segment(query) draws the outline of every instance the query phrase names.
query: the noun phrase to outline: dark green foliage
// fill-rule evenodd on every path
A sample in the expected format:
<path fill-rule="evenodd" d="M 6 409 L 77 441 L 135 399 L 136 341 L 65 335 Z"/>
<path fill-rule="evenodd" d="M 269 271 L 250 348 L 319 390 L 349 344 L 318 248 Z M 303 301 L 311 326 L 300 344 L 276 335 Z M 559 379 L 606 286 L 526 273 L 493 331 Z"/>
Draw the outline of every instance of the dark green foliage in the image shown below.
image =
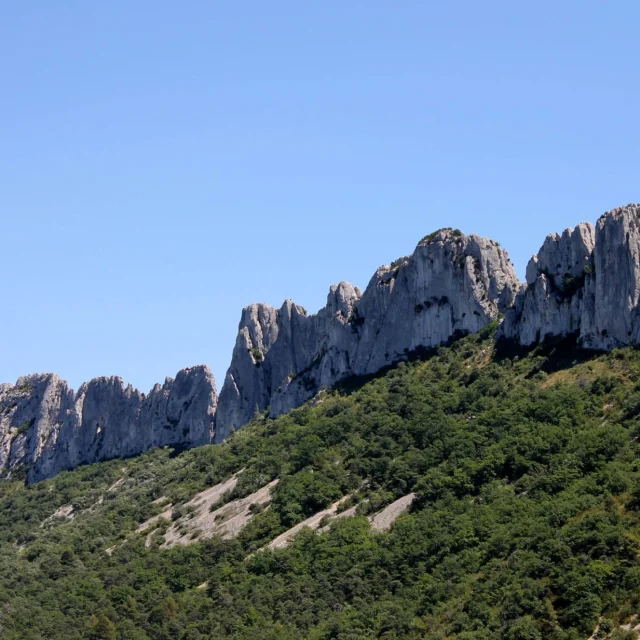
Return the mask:
<path fill-rule="evenodd" d="M 30 420 L 25 422 L 19 426 L 18 427 L 14 434 L 14 437 L 27 433 L 31 427 L 32 427 L 35 422 L 35 421 L 34 417 Z"/>
<path fill-rule="evenodd" d="M 31 393 L 33 391 L 33 387 L 31 383 L 27 382 L 21 385 L 17 386 L 16 386 L 12 389 L 12 393 L 27 394 Z"/>
<path fill-rule="evenodd" d="M 574 276 L 568 273 L 565 274 L 563 280 L 563 293 L 566 297 L 570 297 L 574 295 L 577 291 L 583 288 L 585 283 L 586 271 L 585 271 L 579 276 Z"/>
<path fill-rule="evenodd" d="M 639 612 L 640 598 L 640 352 L 628 348 L 581 362 L 551 349 L 514 358 L 494 357 L 490 328 L 432 352 L 426 360 L 403 363 L 352 391 L 326 393 L 313 403 L 272 421 L 261 416 L 221 446 L 204 447 L 173 456 L 171 450 L 155 450 L 137 458 L 90 465 L 27 488 L 17 481 L 0 483 L 0 637 L 7 640 L 65 639 L 192 640 L 219 638 L 283 640 L 308 639 L 573 640 L 590 637 L 601 617 L 599 637 L 627 637 L 620 625 Z M 136 526 L 166 508 L 152 502 L 164 495 L 186 516 L 188 499 L 244 468 L 236 487 L 223 501 L 247 496 L 274 479 L 281 478 L 269 507 L 253 507 L 254 518 L 235 541 L 212 539 L 173 549 L 146 548 Z M 346 496 L 343 509 L 357 504 L 357 516 L 334 520 L 323 535 L 304 530 L 289 548 L 266 552 L 256 551 L 286 529 Z M 412 491 L 417 495 L 410 513 L 401 517 L 388 534 L 373 533 L 366 517 Z M 74 519 L 49 518 L 60 506 L 74 506 Z M 116 491 L 108 489 L 123 477 Z"/>
<path fill-rule="evenodd" d="M 103 614 L 99 614 L 96 616 L 92 616 L 90 623 L 88 627 L 86 636 L 87 640 L 116 640 L 117 637 L 115 625 Z"/>
<path fill-rule="evenodd" d="M 451 235 L 455 238 L 459 238 L 463 236 L 462 232 L 458 229 L 454 229 L 450 227 L 445 227 L 437 230 L 428 235 L 424 236 L 418 244 L 420 245 L 425 244 L 430 244 L 436 237 L 439 233 L 444 232 L 451 232 Z"/>
<path fill-rule="evenodd" d="M 353 332 L 357 333 L 362 326 L 364 325 L 365 319 L 363 316 L 361 316 L 357 307 L 354 307 L 353 311 L 348 320 L 348 324 L 350 325 Z"/>

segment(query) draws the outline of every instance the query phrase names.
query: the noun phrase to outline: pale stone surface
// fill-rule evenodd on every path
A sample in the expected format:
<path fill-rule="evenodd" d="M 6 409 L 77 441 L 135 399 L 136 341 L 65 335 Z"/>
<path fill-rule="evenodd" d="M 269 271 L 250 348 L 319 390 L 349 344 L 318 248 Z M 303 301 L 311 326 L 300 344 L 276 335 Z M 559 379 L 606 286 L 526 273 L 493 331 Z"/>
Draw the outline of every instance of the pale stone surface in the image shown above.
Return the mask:
<path fill-rule="evenodd" d="M 307 528 L 314 530 L 319 534 L 328 531 L 333 521 L 339 519 L 357 516 L 357 505 L 338 513 L 339 506 L 351 497 L 347 495 L 338 500 L 326 509 L 319 512 L 281 534 L 265 546 L 264 549 L 275 549 L 287 547 L 302 529 Z M 395 501 L 377 513 L 368 517 L 369 522 L 374 531 L 387 531 L 402 514 L 409 510 L 415 498 L 415 494 L 411 493 Z M 328 520 L 327 524 L 321 527 L 321 522 Z"/>
<path fill-rule="evenodd" d="M 565 230 L 562 235 L 552 234 L 547 237 L 538 254 L 530 259 L 526 272 L 527 286 L 520 291 L 512 308 L 508 310 L 499 332 L 499 337 L 514 339 L 523 345 L 529 346 L 549 338 L 575 334 L 579 331 L 584 308 L 584 287 L 593 270 L 593 252 L 595 245 L 595 232 L 593 226 L 587 223 L 583 223 L 572 229 Z"/>
<path fill-rule="evenodd" d="M 265 548 L 272 549 L 284 548 L 290 544 L 298 533 L 304 528 L 309 528 L 316 531 L 324 518 L 336 516 L 338 507 L 350 496 L 344 496 L 326 509 L 319 512 L 281 534 L 269 543 Z"/>
<path fill-rule="evenodd" d="M 0 385 L 0 475 L 9 477 L 16 471 L 24 467 L 28 468 L 36 464 L 50 444 L 55 443 L 62 425 L 73 408 L 73 393 L 66 383 L 54 374 L 36 374 L 19 378 L 15 385 L 7 384 Z"/>
<path fill-rule="evenodd" d="M 174 381 L 168 377 L 163 386 L 156 385 L 148 397 L 117 377 L 97 378 L 82 385 L 76 395 L 56 374 L 40 374 L 19 378 L 15 385 L 0 385 L 0 476 L 9 477 L 19 470 L 26 470 L 31 481 L 52 477 L 61 471 L 96 461 L 139 454 L 153 447 L 169 445 L 192 446 L 213 442 L 215 413 L 217 398 L 214 377 L 207 366 L 197 366 L 179 371 Z"/>
<path fill-rule="evenodd" d="M 527 287 L 520 291 L 513 306 L 507 313 L 498 333 L 498 337 L 513 340 L 524 346 L 531 346 L 548 339 L 575 336 L 580 344 L 587 348 L 608 350 L 615 347 L 636 344 L 640 341 L 640 205 L 632 204 L 606 213 L 598 220 L 595 229 L 587 223 L 582 223 L 572 230 L 568 229 L 560 236 L 556 234 L 548 236 L 538 254 L 532 258 L 527 268 Z"/>
<path fill-rule="evenodd" d="M 253 516 L 251 509 L 252 505 L 265 506 L 270 502 L 272 493 L 278 483 L 277 478 L 248 496 L 230 502 L 213 511 L 211 507 L 220 502 L 226 493 L 236 486 L 238 473 L 229 480 L 200 494 L 186 504 L 196 510 L 191 517 L 187 516 L 179 519 L 173 523 L 164 536 L 163 548 L 169 548 L 178 545 L 185 546 L 217 535 L 226 540 L 236 537 L 250 521 Z"/>
<path fill-rule="evenodd" d="M 40 528 L 44 528 L 48 525 L 58 520 L 71 520 L 75 518 L 74 508 L 71 504 L 67 504 L 60 507 L 51 515 L 44 520 L 40 525 Z"/>
<path fill-rule="evenodd" d="M 345 281 L 331 287 L 326 306 L 313 316 L 288 300 L 278 311 L 267 305 L 252 305 L 243 311 L 236 346 L 220 397 L 215 437 L 218 442 L 268 408 L 271 416 L 276 416 L 302 404 L 323 388 L 328 388 L 350 376 L 369 374 L 406 357 L 409 352 L 442 344 L 455 335 L 478 331 L 511 305 L 520 286 L 507 253 L 493 241 L 451 230 L 442 230 L 419 243 L 413 254 L 378 269 L 363 293 Z"/>
<path fill-rule="evenodd" d="M 395 521 L 404 513 L 409 510 L 415 498 L 415 494 L 411 493 L 398 499 L 384 508 L 380 511 L 368 517 L 368 520 L 373 530 L 378 531 L 384 531 L 389 530 Z M 352 517 L 357 516 L 358 504 L 342 512 L 331 515 L 331 522 L 326 526 L 317 531 L 321 533 L 328 530 L 332 521 L 336 519 Z"/>
<path fill-rule="evenodd" d="M 453 335 L 477 332 L 510 306 L 520 286 L 507 253 L 494 242 L 474 235 L 467 236 L 444 230 L 431 239 L 420 243 L 411 257 L 403 260 L 398 264 L 377 270 L 356 310 L 364 320 L 359 330 L 352 371 L 355 375 L 372 373 L 402 357 L 408 351 L 435 346 L 447 342 Z"/>
<path fill-rule="evenodd" d="M 634 204 L 607 212 L 597 221 L 594 259 L 595 283 L 590 280 L 586 295 L 594 296 L 592 306 L 587 307 L 588 321 L 584 323 L 582 334 L 585 346 L 604 349 L 638 343 L 640 339 L 639 303 L 640 295 L 640 205 Z"/>
<path fill-rule="evenodd" d="M 392 525 L 397 519 L 401 515 L 407 511 L 411 506 L 415 498 L 415 494 L 412 493 L 397 500 L 386 507 L 382 511 L 369 518 L 372 529 L 379 531 L 384 531 L 390 529 Z"/>
<path fill-rule="evenodd" d="M 139 525 L 136 530 L 137 533 L 141 533 L 151 528 L 162 519 L 169 521 L 171 520 L 173 513 L 173 508 L 172 502 L 165 506 L 165 510 L 161 513 L 148 519 L 148 520 Z M 148 538 L 146 546 L 150 546 L 150 538 Z"/>

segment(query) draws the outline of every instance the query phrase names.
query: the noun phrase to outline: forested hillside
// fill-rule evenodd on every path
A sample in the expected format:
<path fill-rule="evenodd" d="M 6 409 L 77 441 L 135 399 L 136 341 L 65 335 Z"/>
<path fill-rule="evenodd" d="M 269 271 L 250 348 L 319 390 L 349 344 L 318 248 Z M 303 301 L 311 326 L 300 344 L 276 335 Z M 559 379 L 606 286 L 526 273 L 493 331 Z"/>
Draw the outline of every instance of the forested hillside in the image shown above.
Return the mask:
<path fill-rule="evenodd" d="M 631 638 L 640 608 L 640 420 L 640 352 L 631 348 L 591 356 L 563 345 L 515 355 L 495 349 L 495 324 L 483 331 L 399 365 L 374 378 L 354 380 L 275 420 L 260 416 L 224 443 L 181 452 L 165 448 L 138 457 L 86 466 L 27 487 L 21 479 L 0 482 L 0 637 L 4 640 L 64 639 L 193 640 L 232 638 L 240 640 L 355 639 L 564 640 L 595 637 Z M 212 512 L 274 483 L 269 502 L 253 502 L 236 536 L 225 539 L 189 525 L 195 516 L 192 498 L 237 474 L 237 481 L 211 508 Z M 335 509 L 352 517 L 324 517 L 318 532 L 304 528 L 288 547 L 264 549 L 277 535 L 343 499 Z M 414 492 L 412 505 L 386 532 L 373 529 L 368 516 Z M 170 547 L 164 534 L 176 527 L 186 544 Z"/>

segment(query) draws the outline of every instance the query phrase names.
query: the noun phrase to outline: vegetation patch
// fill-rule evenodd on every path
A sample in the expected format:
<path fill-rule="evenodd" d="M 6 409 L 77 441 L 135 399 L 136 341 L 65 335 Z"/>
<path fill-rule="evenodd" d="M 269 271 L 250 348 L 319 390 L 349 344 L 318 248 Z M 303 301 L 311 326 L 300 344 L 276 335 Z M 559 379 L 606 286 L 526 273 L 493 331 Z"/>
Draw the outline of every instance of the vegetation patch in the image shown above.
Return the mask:
<path fill-rule="evenodd" d="M 14 437 L 25 434 L 32 428 L 35 423 L 35 417 L 27 421 L 18 426 L 14 433 Z"/>
<path fill-rule="evenodd" d="M 463 236 L 462 232 L 458 229 L 454 229 L 450 227 L 443 227 L 423 237 L 419 243 L 419 245 L 429 244 L 433 242 L 438 235 L 443 232 L 450 232 L 450 235 L 455 238 L 460 238 Z"/>
<path fill-rule="evenodd" d="M 611 638 L 634 634 L 640 603 L 640 351 L 625 348 L 608 354 L 590 354 L 557 344 L 519 353 L 497 352 L 490 327 L 445 346 L 423 352 L 381 373 L 325 394 L 321 404 L 308 404 L 274 420 L 262 418 L 239 430 L 224 445 L 200 447 L 174 455 L 172 449 L 156 449 L 136 458 L 92 464 L 27 487 L 19 481 L 0 482 L 0 623 L 2 640 L 113 638 L 139 640 L 227 638 L 280 640 L 382 638 L 436 640 L 579 640 L 597 633 Z M 222 528 L 242 514 L 237 501 L 243 501 L 249 516 L 234 537 L 201 525 L 202 495 L 236 476 L 238 483 L 205 513 Z M 375 531 L 370 520 L 412 494 L 414 499 L 384 531 Z M 136 528 L 167 511 L 170 505 L 190 505 L 174 523 L 160 517 L 141 535 Z M 74 520 L 59 519 L 49 528 L 38 525 L 66 504 L 74 506 Z M 298 526 L 284 548 L 269 549 L 267 545 Z M 162 547 L 172 526 L 185 544 Z M 271 483 L 268 500 L 261 503 L 252 495 Z M 317 531 L 302 524 L 317 518 Z M 127 481 L 108 491 L 123 476 Z"/>

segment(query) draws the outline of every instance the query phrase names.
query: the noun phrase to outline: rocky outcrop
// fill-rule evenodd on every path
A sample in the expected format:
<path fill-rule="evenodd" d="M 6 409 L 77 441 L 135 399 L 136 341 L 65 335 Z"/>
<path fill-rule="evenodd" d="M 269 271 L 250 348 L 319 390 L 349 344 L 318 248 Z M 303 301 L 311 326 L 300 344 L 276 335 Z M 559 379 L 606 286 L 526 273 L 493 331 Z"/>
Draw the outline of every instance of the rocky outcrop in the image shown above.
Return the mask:
<path fill-rule="evenodd" d="M 559 235 L 555 234 L 548 236 L 538 254 L 530 260 L 526 273 L 527 283 L 518 294 L 513 308 L 508 311 L 497 337 L 515 341 L 524 346 L 530 346 L 548 340 L 572 336 L 585 348 L 607 350 L 615 347 L 638 343 L 640 339 L 640 206 L 632 204 L 606 213 L 598 220 L 595 228 L 586 222 Z"/>
<path fill-rule="evenodd" d="M 98 378 L 82 385 L 76 394 L 53 373 L 21 377 L 15 385 L 0 385 L 0 474 L 9 476 L 20 470 L 26 470 L 31 481 L 50 477 L 66 469 L 101 460 L 136 455 L 154 447 L 167 445 L 189 447 L 212 442 L 214 435 L 214 420 L 217 398 L 214 378 L 208 367 L 198 366 L 179 371 L 175 380 L 167 378 L 163 386 L 156 385 L 148 396 L 126 384 L 119 377 Z"/>
<path fill-rule="evenodd" d="M 581 334 L 585 346 L 593 348 L 608 349 L 640 342 L 640 310 L 639 306 L 640 292 L 640 205 L 633 204 L 605 213 L 598 221 L 596 227 L 596 240 L 593 261 L 594 272 L 586 291 L 592 299 L 587 303 Z"/>
<path fill-rule="evenodd" d="M 62 424 L 73 413 L 74 394 L 67 384 L 54 374 L 37 374 L 18 378 L 16 384 L 0 384 L 0 471 L 5 476 L 21 468 L 31 468 L 36 464 L 49 444 L 56 440 Z"/>
<path fill-rule="evenodd" d="M 275 416 L 299 406 L 318 392 L 352 376 L 372 374 L 419 351 L 445 343 L 457 335 L 476 332 L 505 313 L 497 338 L 528 347 L 550 340 L 572 336 L 584 348 L 605 349 L 640 343 L 640 205 L 630 205 L 605 213 L 594 227 L 587 223 L 547 237 L 538 254 L 532 257 L 526 271 L 526 284 L 519 284 L 507 253 L 494 241 L 446 228 L 423 238 L 412 254 L 376 271 L 364 292 L 344 281 L 331 287 L 325 307 L 312 316 L 288 299 L 279 309 L 263 304 L 252 304 L 243 310 L 232 358 L 218 402 L 213 376 L 205 365 L 186 369 L 145 395 L 116 377 L 98 378 L 82 385 L 77 394 L 53 373 L 21 377 L 15 385 L 0 385 L 0 476 L 10 476 L 23 469 L 31 480 L 46 478 L 79 465 L 115 457 L 135 455 L 154 447 L 167 445 L 185 447 L 222 441 L 260 412 Z"/>
<path fill-rule="evenodd" d="M 353 328 L 349 323 L 354 304 L 361 296 L 360 291 L 346 282 L 331 287 L 326 306 L 317 315 L 307 315 L 306 310 L 287 299 L 279 310 L 264 304 L 254 304 L 243 310 L 231 363 L 221 392 L 216 422 L 216 443 L 224 440 L 232 430 L 245 424 L 272 403 L 274 397 L 278 398 L 275 413 L 280 414 L 303 403 L 321 383 L 328 387 L 335 382 L 339 373 L 349 371 L 348 348 L 352 340 Z M 283 383 L 292 388 L 290 393 L 283 393 Z M 297 373 L 301 378 L 294 384 Z"/>
<path fill-rule="evenodd" d="M 465 236 L 459 232 L 446 230 L 429 237 L 419 243 L 412 256 L 377 270 L 356 309 L 359 321 L 357 346 L 352 371 L 357 375 L 372 373 L 397 360 L 409 351 L 446 343 L 452 336 L 476 332 L 494 320 L 512 304 L 519 287 L 519 283 L 507 253 L 493 241 L 473 235 Z"/>
<path fill-rule="evenodd" d="M 585 305 L 585 288 L 593 273 L 593 252 L 595 244 L 595 232 L 593 226 L 583 222 L 575 228 L 565 230 L 562 235 L 552 234 L 547 237 L 538 254 L 532 257 L 526 269 L 526 286 L 519 292 L 513 308 L 508 311 L 499 332 L 500 337 L 517 340 L 522 345 L 529 346 L 551 337 L 565 336 L 579 332 Z"/>
<path fill-rule="evenodd" d="M 409 352 L 442 344 L 455 335 L 475 332 L 496 318 L 513 303 L 519 284 L 508 256 L 495 242 L 472 235 L 468 237 L 456 230 L 446 229 L 424 238 L 410 256 L 378 269 L 364 292 L 344 282 L 332 287 L 327 298 L 327 305 L 315 315 L 309 315 L 289 300 L 278 310 L 266 305 L 252 305 L 243 310 L 232 361 L 221 392 L 217 418 L 216 441 L 220 441 L 269 406 L 272 417 L 299 405 L 323 388 L 327 388 L 350 376 L 372 373 L 407 356 Z"/>

